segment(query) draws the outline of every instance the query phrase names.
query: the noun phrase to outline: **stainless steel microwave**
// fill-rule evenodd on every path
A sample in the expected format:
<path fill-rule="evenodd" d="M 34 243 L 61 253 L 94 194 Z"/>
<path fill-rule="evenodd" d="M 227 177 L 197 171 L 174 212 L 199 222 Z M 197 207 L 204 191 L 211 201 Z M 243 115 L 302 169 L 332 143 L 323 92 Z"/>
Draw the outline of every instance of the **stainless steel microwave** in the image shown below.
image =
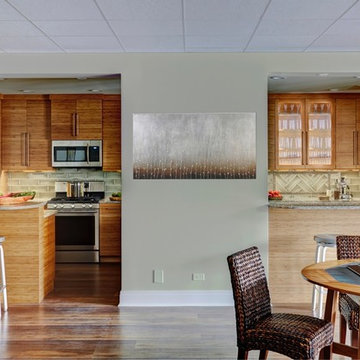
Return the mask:
<path fill-rule="evenodd" d="M 52 140 L 52 167 L 102 167 L 102 140 Z"/>

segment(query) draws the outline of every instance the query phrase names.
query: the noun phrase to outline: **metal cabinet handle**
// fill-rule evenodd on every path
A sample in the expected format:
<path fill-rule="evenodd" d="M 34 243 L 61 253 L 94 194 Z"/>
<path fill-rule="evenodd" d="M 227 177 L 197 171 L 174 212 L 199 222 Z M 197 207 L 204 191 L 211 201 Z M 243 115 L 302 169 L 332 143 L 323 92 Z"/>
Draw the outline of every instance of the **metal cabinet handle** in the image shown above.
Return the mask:
<path fill-rule="evenodd" d="M 25 166 L 30 166 L 30 135 L 27 131 L 27 133 L 25 133 L 26 145 L 26 157 L 25 162 L 26 160 Z"/>
<path fill-rule="evenodd" d="M 77 137 L 79 134 L 79 116 L 77 112 L 75 115 L 75 125 L 76 123 L 75 129 L 75 133 Z"/>
<path fill-rule="evenodd" d="M 90 146 L 91 145 L 87 144 L 87 161 L 88 165 L 90 161 L 89 159 L 89 157 L 90 153 L 89 155 L 90 149 L 89 151 Z"/>
<path fill-rule="evenodd" d="M 72 113 L 72 136 L 76 136 L 76 113 Z"/>
<path fill-rule="evenodd" d="M 353 165 L 358 165 L 358 131 L 353 131 Z"/>
<path fill-rule="evenodd" d="M 21 140 L 20 138 L 21 144 L 21 166 L 26 166 L 26 149 L 26 133 L 21 133 Z"/>

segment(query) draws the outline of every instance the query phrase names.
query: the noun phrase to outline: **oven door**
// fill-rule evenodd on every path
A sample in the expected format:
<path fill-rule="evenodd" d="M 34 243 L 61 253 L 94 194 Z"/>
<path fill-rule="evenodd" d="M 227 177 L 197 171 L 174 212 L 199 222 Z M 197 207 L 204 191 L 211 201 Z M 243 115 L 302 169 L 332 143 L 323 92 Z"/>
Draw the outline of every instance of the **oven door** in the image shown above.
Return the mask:
<path fill-rule="evenodd" d="M 55 220 L 55 238 L 56 250 L 77 250 L 81 251 L 92 250 L 99 250 L 99 214 L 98 210 L 90 210 L 85 212 L 77 212 L 79 211 L 68 212 L 64 211 L 56 213 Z"/>

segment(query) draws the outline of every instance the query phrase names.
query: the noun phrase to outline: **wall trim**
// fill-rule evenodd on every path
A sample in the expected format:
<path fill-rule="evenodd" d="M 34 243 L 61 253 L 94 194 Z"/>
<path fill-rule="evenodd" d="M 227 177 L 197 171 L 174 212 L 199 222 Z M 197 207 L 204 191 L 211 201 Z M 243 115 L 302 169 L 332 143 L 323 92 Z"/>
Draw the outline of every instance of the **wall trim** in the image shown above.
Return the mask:
<path fill-rule="evenodd" d="M 119 307 L 140 306 L 150 306 L 148 307 L 165 306 L 233 306 L 233 295 L 231 290 L 182 290 L 178 291 L 174 290 L 164 291 L 132 291 L 121 291 Z"/>

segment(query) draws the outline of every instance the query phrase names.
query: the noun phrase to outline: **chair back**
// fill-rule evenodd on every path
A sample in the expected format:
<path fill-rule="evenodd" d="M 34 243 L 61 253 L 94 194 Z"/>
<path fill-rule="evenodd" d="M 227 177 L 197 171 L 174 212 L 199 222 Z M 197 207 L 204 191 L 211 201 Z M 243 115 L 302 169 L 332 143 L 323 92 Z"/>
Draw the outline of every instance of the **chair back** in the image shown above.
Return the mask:
<path fill-rule="evenodd" d="M 360 236 L 341 235 L 336 237 L 337 255 L 338 260 L 345 259 L 351 259 L 360 258 Z"/>
<path fill-rule="evenodd" d="M 227 260 L 228 262 L 231 278 L 235 307 L 237 330 L 238 343 L 244 341 L 246 337 L 246 331 L 255 327 L 259 320 L 268 317 L 271 313 L 270 297 L 264 268 L 261 259 L 259 251 L 257 247 L 252 247 L 228 256 Z"/>

